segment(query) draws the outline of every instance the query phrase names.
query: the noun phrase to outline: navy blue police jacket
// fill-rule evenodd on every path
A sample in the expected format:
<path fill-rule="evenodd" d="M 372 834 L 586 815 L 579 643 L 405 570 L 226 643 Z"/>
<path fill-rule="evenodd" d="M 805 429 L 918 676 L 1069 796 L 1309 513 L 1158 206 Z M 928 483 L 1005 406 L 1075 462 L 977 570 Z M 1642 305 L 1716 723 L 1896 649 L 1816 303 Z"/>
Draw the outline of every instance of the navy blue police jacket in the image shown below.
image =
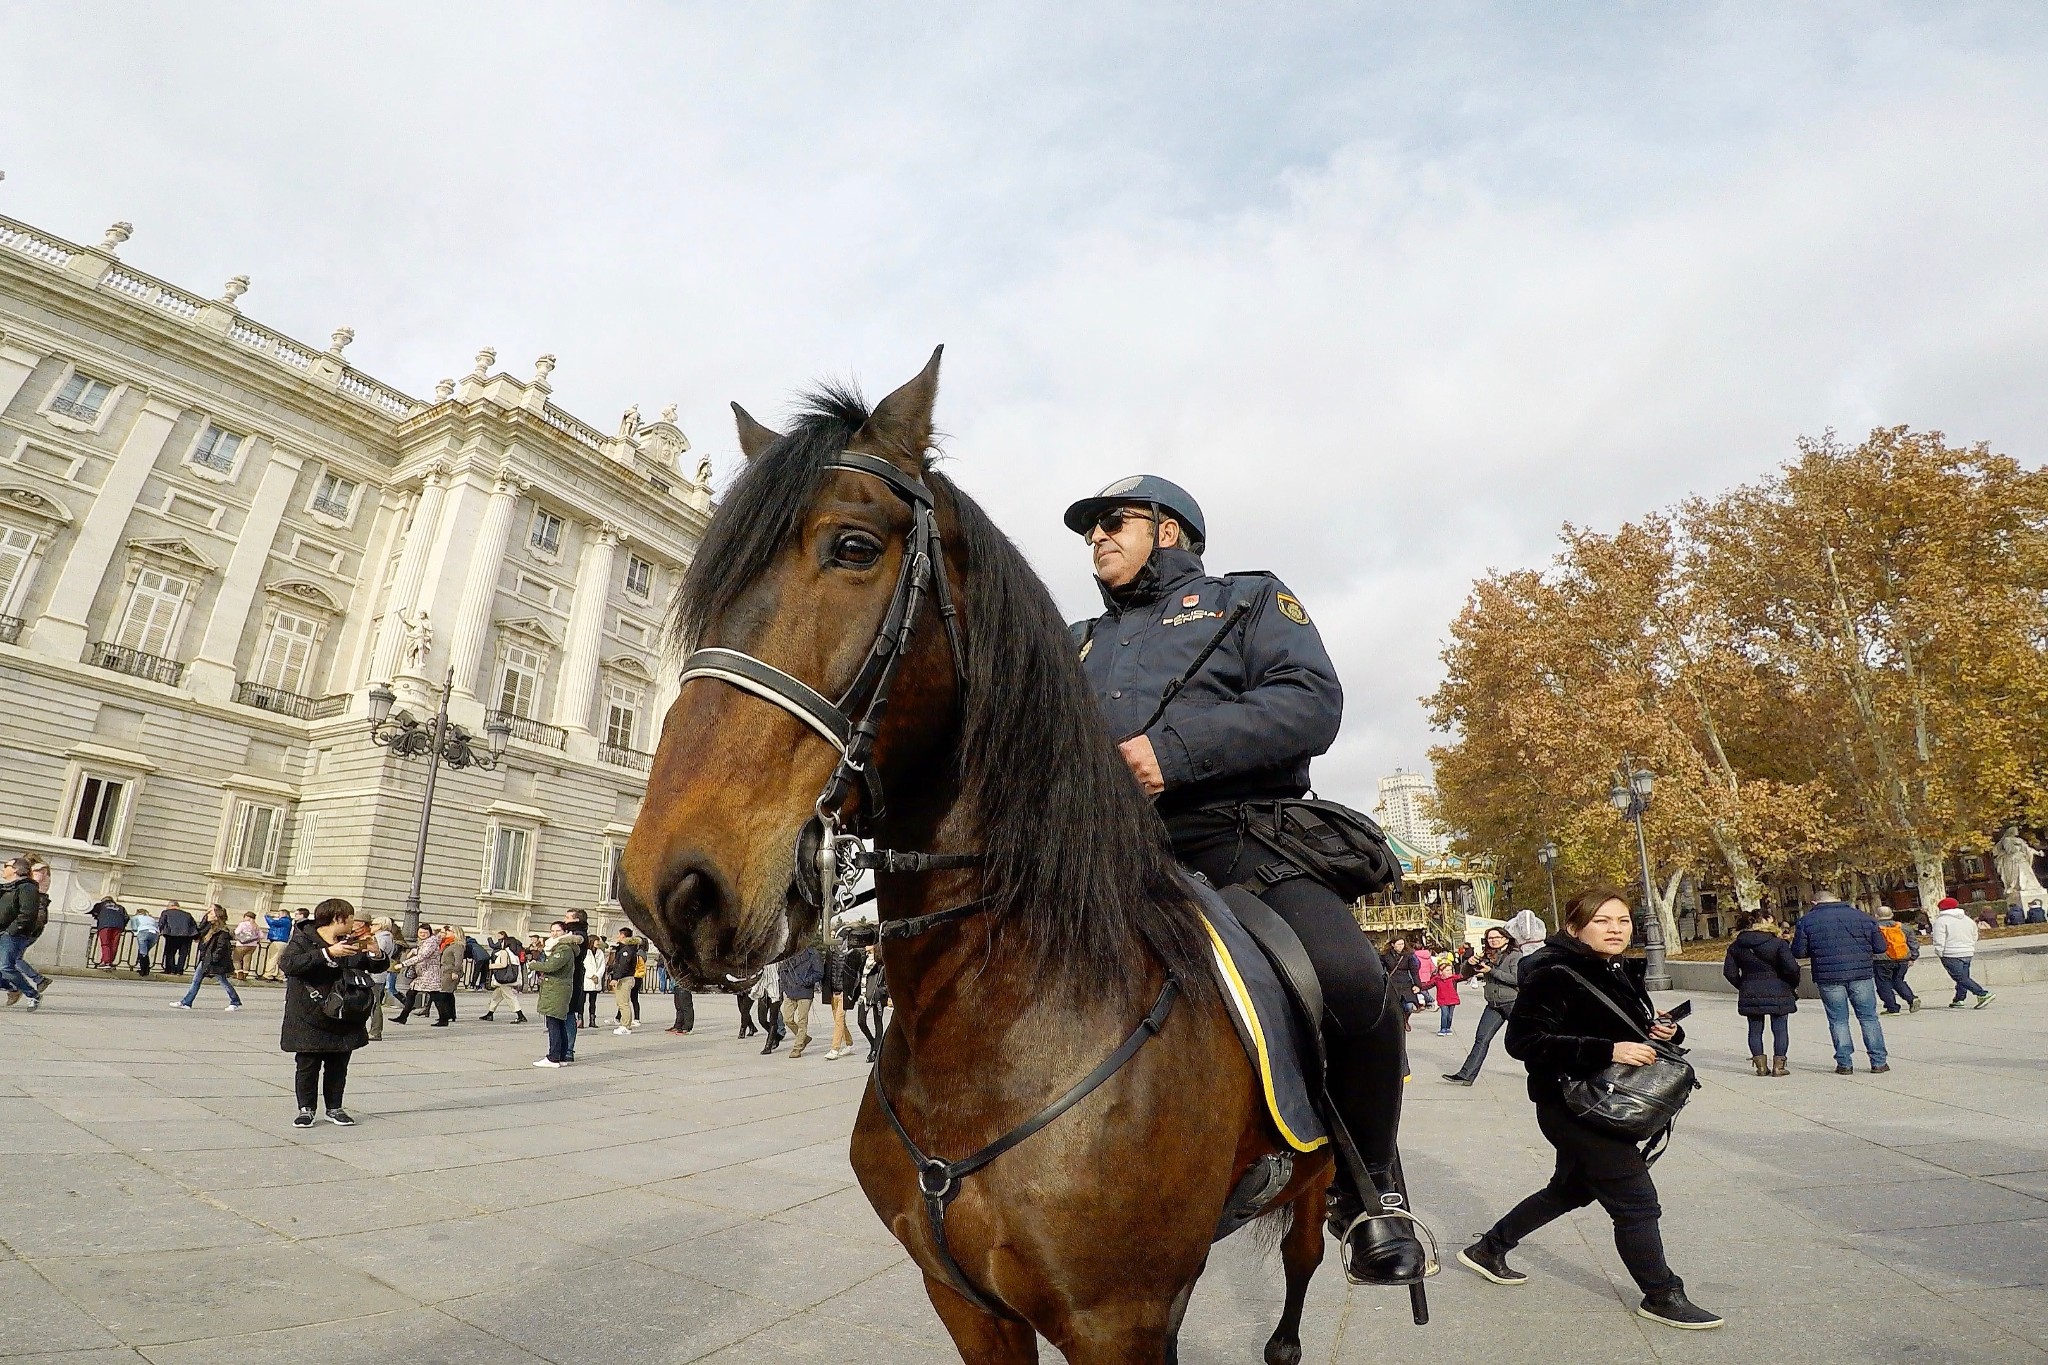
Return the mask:
<path fill-rule="evenodd" d="M 1242 602 L 1249 606 L 1208 659 L 1147 730 L 1165 783 L 1157 809 L 1164 819 L 1205 806 L 1247 799 L 1298 796 L 1308 789 L 1310 759 L 1328 750 L 1339 732 L 1343 691 L 1319 633 L 1301 604 L 1276 577 L 1263 572 L 1208 576 L 1200 557 L 1179 546 L 1159 549 L 1137 579 L 1117 594 L 1104 589 L 1105 613 L 1071 627 L 1082 667 L 1114 743 L 1135 737 L 1172 683 L 1182 677 Z"/>

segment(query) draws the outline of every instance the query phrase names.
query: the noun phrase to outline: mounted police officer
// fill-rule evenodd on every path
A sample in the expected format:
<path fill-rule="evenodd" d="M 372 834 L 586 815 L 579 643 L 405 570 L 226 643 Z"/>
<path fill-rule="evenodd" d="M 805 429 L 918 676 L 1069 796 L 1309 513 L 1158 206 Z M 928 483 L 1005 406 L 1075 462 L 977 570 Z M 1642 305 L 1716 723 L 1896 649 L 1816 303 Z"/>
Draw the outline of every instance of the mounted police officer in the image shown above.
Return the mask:
<path fill-rule="evenodd" d="M 1309 759 L 1328 750 L 1339 732 L 1343 692 L 1318 632 L 1300 601 L 1267 572 L 1209 576 L 1200 557 L 1206 538 L 1202 509 L 1183 488 L 1147 474 L 1118 481 L 1067 508 L 1064 524 L 1087 539 L 1105 608 L 1101 617 L 1073 626 L 1081 663 L 1123 759 L 1162 817 L 1179 861 L 1218 887 L 1247 882 L 1291 926 L 1315 961 L 1325 994 L 1329 1094 L 1366 1165 L 1364 1181 L 1341 1160 L 1330 1206 L 1330 1228 L 1342 1241 L 1347 1275 L 1357 1283 L 1413 1284 L 1425 1275 L 1428 1261 L 1407 1217 L 1384 1209 L 1406 1210 L 1394 1163 L 1405 1066 L 1400 1011 L 1386 1007 L 1386 980 L 1377 954 L 1340 895 L 1303 875 L 1264 886 L 1255 871 L 1274 856 L 1244 838 L 1237 808 L 1245 801 L 1300 798 L 1309 786 Z"/>

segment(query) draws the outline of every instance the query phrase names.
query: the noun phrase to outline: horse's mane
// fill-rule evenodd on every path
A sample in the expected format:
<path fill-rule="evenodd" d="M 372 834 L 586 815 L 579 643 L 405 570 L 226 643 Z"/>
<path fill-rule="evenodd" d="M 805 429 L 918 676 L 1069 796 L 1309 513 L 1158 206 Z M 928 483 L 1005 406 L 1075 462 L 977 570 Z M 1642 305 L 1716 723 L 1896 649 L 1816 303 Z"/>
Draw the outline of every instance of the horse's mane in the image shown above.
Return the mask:
<path fill-rule="evenodd" d="M 1046 985 L 1101 999 L 1118 999 L 1133 976 L 1132 950 L 1146 942 L 1188 990 L 1205 994 L 1210 979 L 1206 930 L 1178 875 L 1162 827 L 1119 757 L 1084 682 L 1070 635 L 1049 593 L 1020 550 L 970 497 L 936 470 L 925 453 L 924 477 L 953 523 L 953 545 L 967 564 L 964 598 L 966 697 L 957 757 L 962 795 L 982 817 L 988 891 L 998 899 L 1002 935 L 1018 934 Z M 753 460 L 724 498 L 678 593 L 674 626 L 680 640 L 692 644 L 780 554 L 824 480 L 826 468 L 868 420 L 868 407 L 853 388 L 834 385 L 806 395 L 792 430 Z"/>

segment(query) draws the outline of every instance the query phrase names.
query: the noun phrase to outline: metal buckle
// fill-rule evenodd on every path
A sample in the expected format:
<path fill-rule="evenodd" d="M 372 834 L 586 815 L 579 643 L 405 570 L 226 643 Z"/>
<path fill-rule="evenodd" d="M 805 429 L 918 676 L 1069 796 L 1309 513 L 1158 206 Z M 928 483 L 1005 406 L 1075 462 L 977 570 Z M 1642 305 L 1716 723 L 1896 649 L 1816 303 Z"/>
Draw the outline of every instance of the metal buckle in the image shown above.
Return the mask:
<path fill-rule="evenodd" d="M 936 1158 L 926 1158 L 918 1173 L 918 1183 L 921 1194 L 929 1200 L 946 1203 L 958 1193 L 959 1181 L 947 1163 Z M 936 1189 L 933 1183 L 934 1176 L 937 1182 Z"/>

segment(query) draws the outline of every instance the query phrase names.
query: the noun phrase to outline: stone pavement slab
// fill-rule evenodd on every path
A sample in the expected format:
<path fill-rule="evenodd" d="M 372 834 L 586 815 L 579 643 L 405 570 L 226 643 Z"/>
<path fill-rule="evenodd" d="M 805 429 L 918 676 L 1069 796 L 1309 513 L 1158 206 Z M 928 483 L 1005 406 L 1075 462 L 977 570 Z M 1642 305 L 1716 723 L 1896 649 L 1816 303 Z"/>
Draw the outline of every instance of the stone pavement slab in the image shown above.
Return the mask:
<path fill-rule="evenodd" d="M 539 1070 L 540 1028 L 478 1021 L 467 994 L 454 1029 L 393 1028 L 354 1063 L 349 1100 L 360 1127 L 291 1129 L 290 1060 L 276 1050 L 278 994 L 254 991 L 244 1012 L 169 1012 L 164 983 L 68 980 L 42 1012 L 0 1011 L 0 1361 L 94 1365 L 424 1361 L 502 1365 L 599 1361 L 953 1361 L 918 1275 L 853 1186 L 845 1140 L 866 1076 L 857 1060 L 768 1056 L 730 1036 L 729 1010 L 706 998 L 697 1035 L 584 1033 L 574 1069 Z M 1697 1299 L 1729 1317 L 1721 1332 L 1686 1335 L 1641 1322 L 1604 1214 L 1585 1209 L 1545 1229 L 1515 1253 L 1531 1283 L 1504 1290 L 1452 1265 L 1431 1282 L 1432 1325 L 1412 1327 L 1403 1293 L 1347 1287 L 1330 1256 L 1312 1286 L 1304 1327 L 1305 1359 L 1318 1362 L 1883 1361 L 2048 1361 L 2048 985 L 2005 988 L 1993 1008 L 1885 1018 L 1894 1071 L 1835 1078 L 1819 1011 L 1795 1016 L 1792 1077 L 1753 1077 L 1730 999 L 1699 997 L 1689 1036 L 1704 1083 L 1657 1173 L 1671 1258 Z M 1463 1057 L 1477 1009 L 1462 1008 L 1455 1037 L 1415 1032 L 1403 1140 L 1415 1193 L 1447 1259 L 1550 1171 L 1517 1066 L 1498 1050 L 1472 1089 L 1437 1080 Z M 1279 1261 L 1243 1235 L 1218 1247 L 1186 1318 L 1181 1357 L 1188 1363 L 1255 1361 L 1283 1302 Z"/>

